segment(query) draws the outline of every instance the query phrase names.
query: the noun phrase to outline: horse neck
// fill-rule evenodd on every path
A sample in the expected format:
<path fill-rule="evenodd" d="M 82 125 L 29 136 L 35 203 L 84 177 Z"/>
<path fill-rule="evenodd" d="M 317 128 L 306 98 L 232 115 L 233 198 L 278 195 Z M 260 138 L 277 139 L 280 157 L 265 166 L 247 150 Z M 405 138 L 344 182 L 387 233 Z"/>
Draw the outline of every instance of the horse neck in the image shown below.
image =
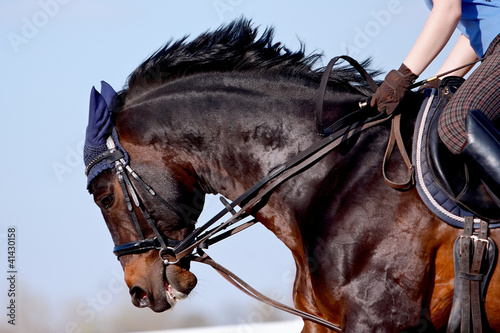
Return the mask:
<path fill-rule="evenodd" d="M 180 138 L 178 151 L 189 151 L 191 159 L 197 159 L 195 168 L 198 175 L 216 192 L 232 198 L 241 193 L 277 166 L 285 162 L 320 139 L 316 131 L 315 113 L 317 90 L 317 85 L 307 85 L 299 80 L 287 80 L 253 75 L 227 74 L 202 75 L 184 80 L 176 85 L 177 90 L 184 89 L 183 96 L 173 97 L 165 103 L 182 105 L 182 111 L 176 106 L 176 113 L 182 115 L 172 127 L 176 129 L 170 136 Z M 359 94 L 341 92 L 329 92 L 325 102 L 325 114 L 338 113 L 348 105 L 356 105 L 361 98 Z"/>
<path fill-rule="evenodd" d="M 158 88 L 127 104 L 129 118 L 121 124 L 135 124 L 133 129 L 122 128 L 126 133 L 142 133 L 133 140 L 140 140 L 142 145 L 158 145 L 165 153 L 164 159 L 181 161 L 186 169 L 191 169 L 206 192 L 219 193 L 230 199 L 234 199 L 277 166 L 282 164 L 320 139 L 316 134 L 315 109 L 316 87 L 308 86 L 299 80 L 288 80 L 269 78 L 259 75 L 252 77 L 236 74 L 205 74 L 179 80 Z M 321 162 L 310 171 L 283 184 L 273 195 L 266 206 L 259 211 L 259 220 L 272 229 L 283 229 L 283 225 L 293 223 L 296 215 L 303 214 L 318 185 L 327 175 L 335 163 L 332 159 L 340 158 L 336 153 L 326 162 Z M 360 94 L 328 92 L 324 109 L 333 113 L 357 103 L 361 98 Z"/>

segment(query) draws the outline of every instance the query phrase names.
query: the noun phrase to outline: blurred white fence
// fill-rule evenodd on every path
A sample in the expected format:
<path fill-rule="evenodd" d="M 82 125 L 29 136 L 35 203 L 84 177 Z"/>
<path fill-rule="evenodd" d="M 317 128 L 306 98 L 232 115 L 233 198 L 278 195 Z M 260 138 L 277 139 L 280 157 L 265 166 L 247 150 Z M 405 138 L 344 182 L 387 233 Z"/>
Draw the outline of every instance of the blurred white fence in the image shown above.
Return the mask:
<path fill-rule="evenodd" d="M 194 328 L 163 330 L 159 331 L 137 332 L 134 333 L 300 333 L 303 326 L 302 320 L 295 320 L 293 321 L 286 321 L 262 323 L 248 324 L 234 325 L 228 326 L 206 327 Z"/>

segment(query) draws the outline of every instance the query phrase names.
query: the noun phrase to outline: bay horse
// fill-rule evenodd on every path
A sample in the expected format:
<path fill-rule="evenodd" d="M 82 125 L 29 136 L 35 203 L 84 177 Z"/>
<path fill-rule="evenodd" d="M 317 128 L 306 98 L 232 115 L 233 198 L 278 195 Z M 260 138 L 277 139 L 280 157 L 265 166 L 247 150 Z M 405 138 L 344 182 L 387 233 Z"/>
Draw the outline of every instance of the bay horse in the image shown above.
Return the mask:
<path fill-rule="evenodd" d="M 177 245 L 196 228 L 195 222 L 202 210 L 206 194 L 220 194 L 232 201 L 274 169 L 321 139 L 316 133 L 315 100 L 323 69 L 314 69 L 321 55 L 305 56 L 303 48 L 295 53 L 273 41 L 273 29 L 267 29 L 260 37 L 249 21 L 239 20 L 212 32 L 208 32 L 189 42 L 184 39 L 166 45 L 141 64 L 130 76 L 126 88 L 115 97 L 93 91 L 91 105 L 104 111 L 104 119 L 90 119 L 87 134 L 88 142 L 93 121 L 99 123 L 98 135 L 117 138 L 123 153 L 112 160 L 124 159 L 140 178 L 132 178 L 124 182 L 112 163 L 96 171 L 89 181 L 88 188 L 101 210 L 115 245 L 134 244 L 139 239 L 150 239 L 160 232 Z M 415 190 L 400 192 L 386 186 L 381 176 L 382 160 L 390 129 L 389 124 L 383 123 L 357 135 L 296 176 L 289 179 L 267 195 L 264 202 L 248 212 L 281 240 L 291 252 L 296 266 L 293 299 L 295 307 L 341 326 L 343 332 L 428 332 L 445 330 L 450 312 L 454 290 L 453 244 L 463 231 L 445 224 L 427 209 Z M 149 241 L 142 241 L 138 250 L 119 256 L 133 304 L 160 312 L 170 309 L 194 289 L 197 279 L 190 271 L 189 256 L 174 262 Z M 369 90 L 358 73 L 346 67 L 336 67 L 331 74 L 324 98 L 325 123 L 331 123 L 359 108 L 359 102 L 368 99 Z M 492 277 L 485 306 L 491 328 L 500 332 L 500 274 L 497 269 Z M 420 97 L 415 93 L 403 104 L 403 133 L 410 133 L 419 107 Z M 327 328 L 305 319 L 303 332 L 328 332 Z M 402 161 L 394 160 L 392 173 L 397 177 L 403 177 Z M 500 233 L 492 229 L 491 238 L 500 243 Z M 148 191 L 162 197 L 158 201 Z M 412 135 L 406 134 L 404 139 L 409 142 Z"/>

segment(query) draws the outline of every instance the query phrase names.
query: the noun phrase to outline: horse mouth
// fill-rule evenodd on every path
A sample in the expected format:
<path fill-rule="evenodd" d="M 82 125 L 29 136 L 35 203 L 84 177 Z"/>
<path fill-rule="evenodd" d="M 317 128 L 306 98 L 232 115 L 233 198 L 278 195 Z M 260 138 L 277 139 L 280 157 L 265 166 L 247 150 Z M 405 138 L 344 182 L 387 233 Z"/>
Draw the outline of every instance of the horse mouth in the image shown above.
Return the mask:
<path fill-rule="evenodd" d="M 140 280 L 130 287 L 130 293 L 133 305 L 139 308 L 144 308 L 148 307 L 155 312 L 163 312 L 171 309 L 181 300 L 186 299 L 195 286 L 197 281 L 196 276 L 189 271 L 188 267 L 184 267 L 171 265 L 166 267 L 157 267 L 160 272 L 156 270 L 150 271 Z"/>
<path fill-rule="evenodd" d="M 136 302 L 133 301 L 134 305 L 140 308 L 144 308 L 149 307 L 152 311 L 157 312 L 163 312 L 174 308 L 178 301 L 182 300 L 188 297 L 189 291 L 185 292 L 181 291 L 172 283 L 171 283 L 165 278 L 163 282 L 163 290 L 158 291 L 157 297 L 154 296 L 154 293 L 150 294 L 145 292 L 139 296 Z"/>
<path fill-rule="evenodd" d="M 187 295 L 183 293 L 178 291 L 171 285 L 166 281 L 164 283 L 164 293 L 160 292 L 159 297 L 150 296 L 146 293 L 141 295 L 137 302 L 133 301 L 134 305 L 140 308 L 144 308 L 148 307 L 155 312 L 163 312 L 168 310 L 173 309 L 177 302 L 182 299 L 187 297 Z"/>
<path fill-rule="evenodd" d="M 181 292 L 176 289 L 169 283 L 165 279 L 164 284 L 166 296 L 167 301 L 170 306 L 169 310 L 170 309 L 172 309 L 179 300 L 185 299 L 188 295 L 188 294 Z"/>
<path fill-rule="evenodd" d="M 141 308 L 146 308 L 148 307 L 155 312 L 163 312 L 174 308 L 178 301 L 186 298 L 188 294 L 178 290 L 165 279 L 163 283 L 163 290 L 160 289 L 157 293 L 153 292 L 149 293 L 143 290 L 138 289 L 140 288 L 135 289 L 131 292 L 132 296 L 132 302 L 136 307 Z"/>

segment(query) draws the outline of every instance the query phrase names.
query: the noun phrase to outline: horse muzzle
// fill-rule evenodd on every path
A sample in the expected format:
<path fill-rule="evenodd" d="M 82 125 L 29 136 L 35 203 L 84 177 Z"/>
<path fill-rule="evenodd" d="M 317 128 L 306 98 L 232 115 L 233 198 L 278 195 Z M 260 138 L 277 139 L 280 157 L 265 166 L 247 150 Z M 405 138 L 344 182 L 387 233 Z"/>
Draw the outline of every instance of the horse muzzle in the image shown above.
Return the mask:
<path fill-rule="evenodd" d="M 165 266 L 154 252 L 133 255 L 122 261 L 125 276 L 125 280 L 129 288 L 132 303 L 137 307 L 142 308 L 148 307 L 155 312 L 162 312 L 173 308 L 179 300 L 185 299 L 195 287 L 197 283 L 197 279 L 195 275 L 189 271 L 189 260 L 181 260 L 178 264 Z"/>

